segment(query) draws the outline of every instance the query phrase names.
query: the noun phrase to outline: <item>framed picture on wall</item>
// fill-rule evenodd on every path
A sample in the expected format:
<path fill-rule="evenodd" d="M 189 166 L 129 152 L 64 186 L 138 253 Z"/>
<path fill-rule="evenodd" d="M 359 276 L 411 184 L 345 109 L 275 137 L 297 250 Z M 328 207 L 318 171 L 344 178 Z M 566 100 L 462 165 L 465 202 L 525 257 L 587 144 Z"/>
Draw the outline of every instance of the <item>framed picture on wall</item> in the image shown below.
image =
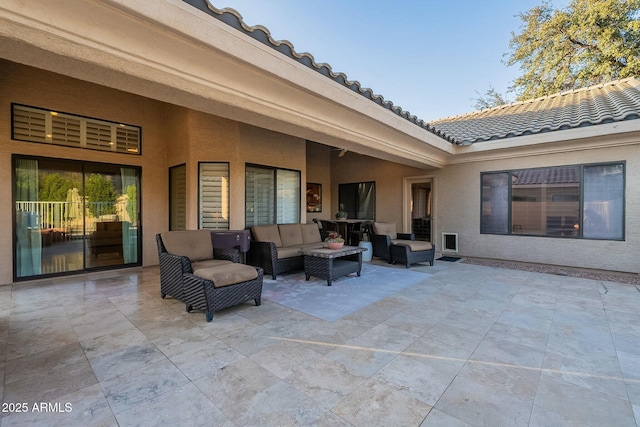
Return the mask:
<path fill-rule="evenodd" d="M 322 212 L 322 185 L 318 183 L 307 183 L 306 196 L 306 206 L 307 212 Z"/>

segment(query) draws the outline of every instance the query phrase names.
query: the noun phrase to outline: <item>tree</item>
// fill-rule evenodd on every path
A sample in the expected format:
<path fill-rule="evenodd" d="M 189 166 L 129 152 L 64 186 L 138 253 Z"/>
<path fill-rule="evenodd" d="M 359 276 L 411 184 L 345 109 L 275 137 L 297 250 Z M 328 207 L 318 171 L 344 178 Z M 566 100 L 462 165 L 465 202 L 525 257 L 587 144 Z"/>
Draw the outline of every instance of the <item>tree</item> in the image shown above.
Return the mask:
<path fill-rule="evenodd" d="M 520 100 L 528 99 L 632 76 L 640 76 L 640 0 L 572 0 L 565 10 L 556 10 L 547 2 L 519 15 L 524 25 L 521 34 L 513 34 L 509 45 L 511 52 L 506 63 L 509 67 L 518 63 L 523 73 L 514 82 L 513 89 Z"/>
<path fill-rule="evenodd" d="M 40 185 L 39 200 L 44 201 L 66 201 L 67 197 L 68 191 L 74 188 L 80 188 L 81 184 L 79 181 L 63 175 L 59 173 L 50 173 L 45 176 Z"/>
<path fill-rule="evenodd" d="M 127 202 L 126 207 L 126 211 L 128 216 L 128 220 L 132 223 L 136 223 L 137 217 L 137 187 L 134 185 L 128 185 L 126 188 Z"/>
<path fill-rule="evenodd" d="M 90 213 L 95 217 L 103 215 L 116 213 L 116 203 L 118 195 L 115 190 L 113 183 L 103 175 L 93 173 L 86 179 L 85 186 L 86 195 L 89 203 L 88 203 L 87 207 Z"/>
<path fill-rule="evenodd" d="M 473 105 L 475 109 L 480 110 L 500 106 L 509 103 L 509 101 L 505 100 L 504 96 L 495 90 L 493 86 L 489 86 L 491 87 L 482 95 L 476 91 L 480 98 L 473 98 L 471 99 L 477 102 Z"/>

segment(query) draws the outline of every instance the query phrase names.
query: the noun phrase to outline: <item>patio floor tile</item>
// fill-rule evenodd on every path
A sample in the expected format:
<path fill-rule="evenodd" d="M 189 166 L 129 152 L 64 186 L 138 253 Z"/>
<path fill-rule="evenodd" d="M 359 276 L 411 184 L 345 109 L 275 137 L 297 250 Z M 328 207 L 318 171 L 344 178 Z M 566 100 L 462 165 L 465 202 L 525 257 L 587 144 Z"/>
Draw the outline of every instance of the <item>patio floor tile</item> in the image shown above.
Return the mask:
<path fill-rule="evenodd" d="M 200 310 L 187 313 L 181 301 L 160 298 L 158 266 L 35 281 L 0 287 L 0 395 L 5 403 L 26 402 L 29 412 L 0 412 L 1 427 L 23 425 L 121 425 L 312 426 L 533 426 L 566 425 L 595 426 L 640 426 L 640 292 L 632 285 L 467 264 L 436 261 L 434 266 L 412 265 L 412 275 L 425 273 L 418 282 L 331 322 L 265 299 L 259 308 L 251 302 L 217 312 L 209 324 Z M 36 412 L 31 405 L 41 402 L 72 406 L 72 411 Z M 378 268 L 389 268 L 389 277 L 401 267 L 374 260 Z"/>

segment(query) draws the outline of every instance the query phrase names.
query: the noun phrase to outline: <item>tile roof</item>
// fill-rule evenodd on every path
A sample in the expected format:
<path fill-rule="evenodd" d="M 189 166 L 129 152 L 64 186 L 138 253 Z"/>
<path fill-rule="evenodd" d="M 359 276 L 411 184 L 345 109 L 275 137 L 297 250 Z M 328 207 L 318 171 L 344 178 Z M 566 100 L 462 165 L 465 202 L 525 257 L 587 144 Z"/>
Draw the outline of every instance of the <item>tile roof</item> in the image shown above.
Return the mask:
<path fill-rule="evenodd" d="M 640 80 L 633 77 L 626 79 L 561 93 L 526 101 L 519 102 L 434 121 L 429 124 L 435 128 L 436 134 L 442 136 L 456 144 L 463 145 L 480 142 L 582 127 L 636 119 L 640 119 Z"/>

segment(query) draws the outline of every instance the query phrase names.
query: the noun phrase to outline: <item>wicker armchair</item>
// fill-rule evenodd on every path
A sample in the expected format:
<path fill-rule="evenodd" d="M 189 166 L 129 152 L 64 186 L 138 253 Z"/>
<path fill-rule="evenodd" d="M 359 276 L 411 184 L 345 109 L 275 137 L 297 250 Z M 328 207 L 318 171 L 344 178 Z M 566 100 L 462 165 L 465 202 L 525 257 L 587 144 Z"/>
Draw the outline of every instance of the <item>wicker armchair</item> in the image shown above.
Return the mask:
<path fill-rule="evenodd" d="M 161 291 L 161 297 L 164 299 L 167 295 L 185 302 L 183 280 L 184 273 L 193 273 L 193 268 L 192 261 L 188 256 L 169 253 L 164 244 L 161 234 L 156 234 L 156 240 L 159 259 Z M 212 249 L 211 259 L 231 261 L 235 263 L 240 262 L 240 252 L 236 249 Z M 193 237 L 200 235 L 206 236 L 209 232 L 205 230 L 194 230 L 196 231 L 179 232 L 180 233 L 189 233 Z M 208 262 L 205 259 L 200 261 Z M 214 264 L 211 261 L 207 264 Z M 173 234 L 178 232 L 169 232 Z"/>
<path fill-rule="evenodd" d="M 176 231 L 156 235 L 159 259 L 161 295 L 162 299 L 168 295 L 185 303 L 187 312 L 195 308 L 205 311 L 207 321 L 213 320 L 213 311 L 229 307 L 253 299 L 257 306 L 261 304 L 262 281 L 263 271 L 240 263 L 240 252 L 236 249 L 214 249 L 211 244 L 211 236 L 209 230 L 191 230 L 189 231 Z"/>
<path fill-rule="evenodd" d="M 392 263 L 390 248 L 392 244 L 392 240 L 399 240 L 397 239 L 410 240 L 415 239 L 411 234 L 401 233 L 397 233 L 395 223 L 388 223 L 374 222 L 371 228 L 371 234 L 370 238 L 373 248 L 373 256 L 386 260 L 390 263 Z"/>
<path fill-rule="evenodd" d="M 372 229 L 373 233 L 371 237 L 373 248 L 373 255 L 386 260 L 391 264 L 399 262 L 403 263 L 408 269 L 412 263 L 427 262 L 432 266 L 434 261 L 435 251 L 435 247 L 429 242 L 415 240 L 415 235 L 411 233 L 397 233 L 395 223 L 384 223 L 374 222 Z"/>

